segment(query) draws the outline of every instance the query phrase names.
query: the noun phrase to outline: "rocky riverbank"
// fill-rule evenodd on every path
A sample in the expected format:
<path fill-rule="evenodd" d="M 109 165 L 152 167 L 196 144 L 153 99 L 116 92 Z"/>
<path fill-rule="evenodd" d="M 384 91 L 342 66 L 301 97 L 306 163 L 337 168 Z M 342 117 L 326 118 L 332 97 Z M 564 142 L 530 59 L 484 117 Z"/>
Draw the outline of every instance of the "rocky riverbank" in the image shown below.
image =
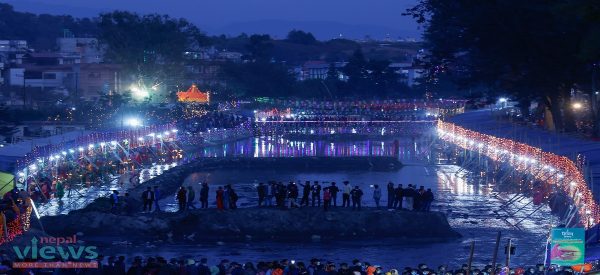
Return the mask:
<path fill-rule="evenodd" d="M 337 208 L 325 213 L 322 208 L 306 208 L 286 210 L 271 208 L 243 208 L 232 211 L 218 211 L 214 209 L 189 211 L 184 213 L 136 213 L 132 215 L 117 215 L 110 213 L 110 201 L 106 198 L 100 198 L 84 208 L 72 211 L 68 215 L 46 216 L 41 219 L 48 235 L 65 236 L 77 233 L 93 238 L 134 241 L 197 242 L 209 240 L 246 240 L 250 239 L 273 240 L 306 240 L 392 237 L 426 241 L 454 239 L 461 236 L 450 227 L 444 214 L 435 212 L 427 213 L 400 211 L 390 211 L 364 207 L 361 211 Z M 312 171 L 322 169 L 333 170 L 338 169 L 383 170 L 400 169 L 401 164 L 396 158 L 390 157 L 364 158 L 359 157 L 333 158 L 305 157 L 307 158 L 247 158 L 207 159 L 172 168 L 161 175 L 129 191 L 131 195 L 132 209 L 141 209 L 139 198 L 147 186 L 159 185 L 166 196 L 174 193 L 181 185 L 187 176 L 195 172 L 238 168 L 269 169 L 286 168 L 305 169 Z"/>
<path fill-rule="evenodd" d="M 228 211 L 219 211 L 215 209 L 197 210 L 179 213 L 140 214 L 133 216 L 125 216 L 96 211 L 79 211 L 66 215 L 46 217 L 41 219 L 49 235 L 69 235 L 78 233 L 86 236 L 134 241 L 152 241 L 159 240 L 170 242 L 192 243 L 206 241 L 257 240 L 286 240 L 295 241 L 329 239 L 361 239 L 390 237 L 406 239 L 412 241 L 426 241 L 455 239 L 461 236 L 449 226 L 445 214 L 434 212 L 425 213 L 419 212 L 381 210 L 373 208 L 364 208 L 360 211 L 339 208 L 326 212 L 319 208 L 308 208 L 285 210 L 270 208 L 244 208 Z"/>

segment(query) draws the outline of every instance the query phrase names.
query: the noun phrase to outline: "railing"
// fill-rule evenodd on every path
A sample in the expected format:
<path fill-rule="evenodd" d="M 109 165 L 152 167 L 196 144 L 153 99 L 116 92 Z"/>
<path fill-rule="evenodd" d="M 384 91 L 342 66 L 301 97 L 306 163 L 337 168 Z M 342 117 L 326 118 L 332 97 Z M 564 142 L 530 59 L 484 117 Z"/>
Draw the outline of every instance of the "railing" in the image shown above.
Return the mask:
<path fill-rule="evenodd" d="M 452 123 L 439 121 L 437 125 L 437 129 L 440 139 L 452 143 L 464 149 L 478 152 L 493 160 L 506 163 L 518 171 L 529 174 L 537 180 L 545 182 L 558 188 L 571 198 L 573 204 L 576 208 L 583 226 L 588 228 L 598 223 L 600 216 L 600 209 L 586 183 L 583 172 L 577 167 L 576 163 L 567 157 L 554 154 L 533 146 L 508 139 L 493 136 L 466 129 Z"/>
<path fill-rule="evenodd" d="M 255 122 L 257 134 L 262 135 L 294 134 L 313 135 L 322 135 L 345 134 L 351 135 L 355 134 L 360 135 L 377 135 L 381 136 L 392 135 L 419 135 L 431 129 L 435 124 L 435 120 L 429 120 L 407 121 L 403 120 L 397 121 L 355 121 L 352 120 L 348 121 L 261 121 Z"/>

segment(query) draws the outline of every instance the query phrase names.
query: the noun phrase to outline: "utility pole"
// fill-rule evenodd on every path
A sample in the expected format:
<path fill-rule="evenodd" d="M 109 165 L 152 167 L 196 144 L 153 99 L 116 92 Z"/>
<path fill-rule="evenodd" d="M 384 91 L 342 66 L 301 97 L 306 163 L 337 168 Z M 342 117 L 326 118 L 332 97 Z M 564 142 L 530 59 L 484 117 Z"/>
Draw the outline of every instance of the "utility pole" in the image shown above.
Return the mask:
<path fill-rule="evenodd" d="M 510 274 L 510 265 L 511 251 L 512 241 L 509 237 L 508 242 L 507 251 L 506 256 L 507 254 L 506 260 L 507 274 Z"/>
<path fill-rule="evenodd" d="M 466 275 L 470 275 L 471 274 L 472 264 L 474 253 L 475 241 L 473 241 L 471 242 L 470 251 L 470 255 L 468 261 L 468 268 L 466 272 Z"/>
<path fill-rule="evenodd" d="M 498 252 L 501 236 L 501 231 L 498 231 L 497 237 L 496 239 L 495 248 L 493 252 L 492 269 L 491 275 L 495 275 L 496 271 L 496 263 Z"/>

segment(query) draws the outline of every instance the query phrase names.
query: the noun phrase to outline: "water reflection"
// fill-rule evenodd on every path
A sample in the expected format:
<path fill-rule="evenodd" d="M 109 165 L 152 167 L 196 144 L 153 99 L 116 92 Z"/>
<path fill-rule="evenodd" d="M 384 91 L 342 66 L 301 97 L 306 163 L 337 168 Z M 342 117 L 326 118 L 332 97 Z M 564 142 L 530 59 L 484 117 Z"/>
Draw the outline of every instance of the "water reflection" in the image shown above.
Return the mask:
<path fill-rule="evenodd" d="M 222 145 L 209 146 L 191 154 L 187 157 L 195 158 L 202 157 L 230 157 L 239 156 L 260 158 L 263 157 L 312 157 L 316 156 L 337 157 L 364 156 L 397 156 L 401 159 L 413 159 L 422 157 L 427 155 L 427 148 L 430 143 L 428 140 L 402 139 L 396 140 L 392 139 L 370 140 L 344 140 L 336 139 L 329 140 L 325 139 L 317 140 L 297 140 L 278 137 L 263 136 L 238 141 Z"/>

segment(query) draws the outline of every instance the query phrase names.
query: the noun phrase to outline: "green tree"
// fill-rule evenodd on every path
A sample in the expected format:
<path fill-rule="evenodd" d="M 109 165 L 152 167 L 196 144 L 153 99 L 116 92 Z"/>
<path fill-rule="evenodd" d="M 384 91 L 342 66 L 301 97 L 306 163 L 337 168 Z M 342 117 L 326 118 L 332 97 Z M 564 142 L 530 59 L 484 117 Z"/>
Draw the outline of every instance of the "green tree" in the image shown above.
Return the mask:
<path fill-rule="evenodd" d="M 267 34 L 257 35 L 259 34 L 254 34 L 249 37 L 249 43 L 245 46 L 253 60 L 267 60 L 271 58 L 270 54 L 273 47 L 271 37 Z"/>
<path fill-rule="evenodd" d="M 294 30 L 290 31 L 287 36 L 287 41 L 293 43 L 307 45 L 316 44 L 317 42 L 316 38 L 314 37 L 312 33 L 294 29 Z"/>
<path fill-rule="evenodd" d="M 274 97 L 293 96 L 294 92 L 295 79 L 284 66 L 276 63 L 272 63 L 264 61 L 255 61 L 257 62 L 241 63 L 242 64 L 230 63 L 224 65 L 221 71 L 221 75 L 227 82 L 227 86 L 231 89 L 230 92 L 243 95 L 249 97 L 261 96 L 270 97 Z"/>
<path fill-rule="evenodd" d="M 125 70 L 136 75 L 147 82 L 147 87 L 171 78 L 176 78 L 184 73 L 183 60 L 183 51 L 203 45 L 207 40 L 204 34 L 194 25 L 183 19 L 177 19 L 164 15 L 153 14 L 141 16 L 137 14 L 123 11 L 115 11 L 108 13 L 101 14 L 99 18 L 100 42 L 107 46 L 105 59 L 109 62 L 124 64 Z"/>
<path fill-rule="evenodd" d="M 581 7 L 584 3 L 598 5 L 588 0 L 570 1 L 566 0 L 552 1 L 541 0 L 521 1 L 516 0 L 496 1 L 480 1 L 458 0 L 454 1 L 432 0 L 420 0 L 418 4 L 406 12 L 425 25 L 425 36 L 428 53 L 426 64 L 430 74 L 445 74 L 450 76 L 462 87 L 468 88 L 483 85 L 510 92 L 526 106 L 529 99 L 537 99 L 545 103 L 550 111 L 546 121 L 549 128 L 572 130 L 573 126 L 570 92 L 574 85 L 583 81 L 589 82 L 589 65 L 591 60 L 581 56 L 583 42 L 582 30 L 589 30 L 592 24 L 584 21 L 582 16 L 574 16 L 575 7 Z"/>

